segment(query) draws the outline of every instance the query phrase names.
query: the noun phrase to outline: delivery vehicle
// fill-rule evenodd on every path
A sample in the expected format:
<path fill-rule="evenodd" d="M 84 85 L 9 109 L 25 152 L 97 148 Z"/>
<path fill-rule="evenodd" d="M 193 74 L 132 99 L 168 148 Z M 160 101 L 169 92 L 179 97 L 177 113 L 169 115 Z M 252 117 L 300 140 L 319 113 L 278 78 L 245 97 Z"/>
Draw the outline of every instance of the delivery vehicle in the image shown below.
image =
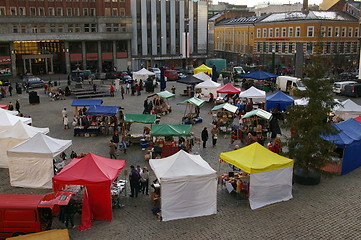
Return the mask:
<path fill-rule="evenodd" d="M 0 238 L 4 238 L 22 235 L 51 229 L 52 221 L 52 217 L 58 209 L 58 205 L 67 205 L 73 193 L 69 191 L 58 191 L 60 192 L 51 193 L 44 195 L 27 195 L 5 194 L 0 194 Z"/>
<path fill-rule="evenodd" d="M 276 85 L 278 89 L 285 92 L 289 92 L 291 89 L 292 87 L 294 90 L 298 90 L 302 91 L 306 90 L 306 88 L 304 84 L 302 82 L 300 78 L 298 78 L 290 76 L 280 76 L 276 78 Z"/>
<path fill-rule="evenodd" d="M 167 79 L 169 81 L 174 81 L 178 80 L 178 72 L 175 70 L 165 70 L 164 75 Z"/>
<path fill-rule="evenodd" d="M 43 87 L 45 83 L 43 80 L 38 77 L 34 76 L 27 76 L 23 78 L 23 81 L 24 85 L 28 84 L 29 88 Z"/>
<path fill-rule="evenodd" d="M 361 84 L 359 83 L 355 83 L 357 84 L 350 84 L 345 86 L 344 89 L 341 93 L 342 95 L 352 97 L 360 97 L 361 95 Z"/>
<path fill-rule="evenodd" d="M 345 86 L 352 84 L 358 83 L 355 81 L 344 81 L 342 82 L 335 82 L 333 85 L 333 92 L 337 94 L 339 94 L 344 90 Z"/>

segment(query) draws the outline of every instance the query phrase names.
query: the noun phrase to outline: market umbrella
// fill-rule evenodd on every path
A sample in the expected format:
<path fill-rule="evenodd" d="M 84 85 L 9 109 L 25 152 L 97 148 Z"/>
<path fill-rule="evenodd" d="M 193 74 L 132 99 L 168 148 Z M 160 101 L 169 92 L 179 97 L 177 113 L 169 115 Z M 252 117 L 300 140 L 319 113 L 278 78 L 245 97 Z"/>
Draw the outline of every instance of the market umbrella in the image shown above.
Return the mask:
<path fill-rule="evenodd" d="M 267 79 L 274 78 L 278 77 L 278 75 L 270 73 L 260 70 L 257 71 L 240 75 L 239 77 L 244 78 L 250 78 L 258 80 L 263 80 Z"/>
<path fill-rule="evenodd" d="M 202 82 L 204 82 L 198 78 L 195 77 L 191 75 L 189 76 L 188 76 L 182 79 L 177 80 L 177 82 L 190 85 L 194 85 Z"/>

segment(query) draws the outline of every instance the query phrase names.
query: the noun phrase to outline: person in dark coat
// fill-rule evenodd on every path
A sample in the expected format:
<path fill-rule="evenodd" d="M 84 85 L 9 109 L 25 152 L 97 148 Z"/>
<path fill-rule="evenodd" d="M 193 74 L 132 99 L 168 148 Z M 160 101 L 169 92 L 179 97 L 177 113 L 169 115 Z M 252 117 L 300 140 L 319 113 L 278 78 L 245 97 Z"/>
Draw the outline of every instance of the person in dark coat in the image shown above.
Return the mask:
<path fill-rule="evenodd" d="M 148 99 L 145 99 L 144 101 L 143 108 L 144 106 L 143 114 L 147 114 L 148 112 L 148 107 L 149 103 L 148 105 Z"/>
<path fill-rule="evenodd" d="M 131 167 L 130 165 L 131 171 L 129 175 L 130 184 L 131 188 L 131 193 L 130 197 L 138 197 L 139 187 L 140 173 L 136 170 L 134 166 L 132 165 Z"/>
<path fill-rule="evenodd" d="M 276 118 L 273 114 L 271 121 L 270 122 L 270 127 L 271 137 L 272 139 L 276 138 L 277 134 L 281 134 L 281 129 L 280 129 L 277 117 Z"/>
<path fill-rule="evenodd" d="M 20 105 L 19 100 L 16 100 L 15 107 L 16 111 L 20 112 Z"/>
<path fill-rule="evenodd" d="M 203 142 L 203 148 L 206 148 L 206 143 L 208 139 L 209 136 L 208 135 L 207 127 L 204 127 L 204 128 L 201 133 L 201 138 Z"/>

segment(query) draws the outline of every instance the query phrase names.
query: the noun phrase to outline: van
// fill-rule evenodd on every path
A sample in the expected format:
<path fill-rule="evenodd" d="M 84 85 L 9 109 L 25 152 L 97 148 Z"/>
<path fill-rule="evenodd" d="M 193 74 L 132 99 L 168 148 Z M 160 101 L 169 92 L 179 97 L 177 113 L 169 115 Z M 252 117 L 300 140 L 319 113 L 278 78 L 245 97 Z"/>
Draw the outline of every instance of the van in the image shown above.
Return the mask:
<path fill-rule="evenodd" d="M 79 78 L 81 78 L 81 80 L 88 79 L 92 74 L 90 70 L 75 70 L 71 72 L 71 80 L 74 81 L 78 81 Z"/>
<path fill-rule="evenodd" d="M 27 76 L 23 78 L 23 82 L 25 85 L 28 84 L 28 87 L 31 88 L 43 87 L 45 83 L 43 80 L 38 77 L 34 76 Z"/>
<path fill-rule="evenodd" d="M 233 68 L 233 73 L 237 76 L 243 74 L 245 74 L 246 73 L 244 69 L 242 68 L 244 67 L 238 66 L 234 67 Z"/>
<path fill-rule="evenodd" d="M 345 86 L 344 89 L 341 93 L 342 95 L 352 97 L 360 97 L 361 95 L 361 84 L 359 83 L 355 83 L 357 84 L 350 84 Z"/>
<path fill-rule="evenodd" d="M 158 79 L 160 79 L 161 70 L 159 68 L 155 68 L 154 66 L 154 68 L 150 67 L 149 69 L 148 67 L 148 70 L 155 73 L 155 77 Z"/>
<path fill-rule="evenodd" d="M 33 233 L 52 229 L 51 228 L 53 215 L 58 208 L 57 205 L 67 205 L 73 193 L 69 191 L 59 191 L 61 192 L 51 193 L 44 195 L 27 195 L 5 194 L 0 194 L 0 239 Z"/>
<path fill-rule="evenodd" d="M 289 92 L 291 88 L 296 89 L 302 91 L 306 90 L 306 88 L 304 84 L 302 82 L 300 78 L 293 77 L 289 76 L 280 76 L 276 78 L 276 84 L 278 89 L 285 92 Z"/>
<path fill-rule="evenodd" d="M 344 81 L 342 82 L 335 82 L 333 85 L 333 92 L 337 94 L 340 94 L 344 89 L 346 85 L 354 84 L 358 82 L 354 81 Z"/>
<path fill-rule="evenodd" d="M 178 72 L 175 70 L 165 70 L 164 75 L 167 79 L 169 81 L 174 80 L 172 81 L 178 80 Z"/>

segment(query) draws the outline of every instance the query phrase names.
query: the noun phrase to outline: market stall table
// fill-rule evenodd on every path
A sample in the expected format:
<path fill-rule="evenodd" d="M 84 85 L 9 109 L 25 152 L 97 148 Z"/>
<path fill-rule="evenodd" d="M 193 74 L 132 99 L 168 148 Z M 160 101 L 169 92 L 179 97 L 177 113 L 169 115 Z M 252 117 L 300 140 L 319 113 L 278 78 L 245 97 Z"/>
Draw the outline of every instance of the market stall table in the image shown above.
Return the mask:
<path fill-rule="evenodd" d="M 112 207 L 114 208 L 118 208 L 122 206 L 120 203 L 120 198 L 121 194 L 125 191 L 125 188 L 126 180 L 117 180 L 113 182 L 111 186 L 112 203 Z"/>
<path fill-rule="evenodd" d="M 98 126 L 90 126 L 87 128 L 86 128 L 82 126 L 78 126 L 74 127 L 74 136 L 76 136 L 82 134 L 89 134 L 89 136 L 93 135 L 91 134 L 100 135 L 100 127 Z"/>

